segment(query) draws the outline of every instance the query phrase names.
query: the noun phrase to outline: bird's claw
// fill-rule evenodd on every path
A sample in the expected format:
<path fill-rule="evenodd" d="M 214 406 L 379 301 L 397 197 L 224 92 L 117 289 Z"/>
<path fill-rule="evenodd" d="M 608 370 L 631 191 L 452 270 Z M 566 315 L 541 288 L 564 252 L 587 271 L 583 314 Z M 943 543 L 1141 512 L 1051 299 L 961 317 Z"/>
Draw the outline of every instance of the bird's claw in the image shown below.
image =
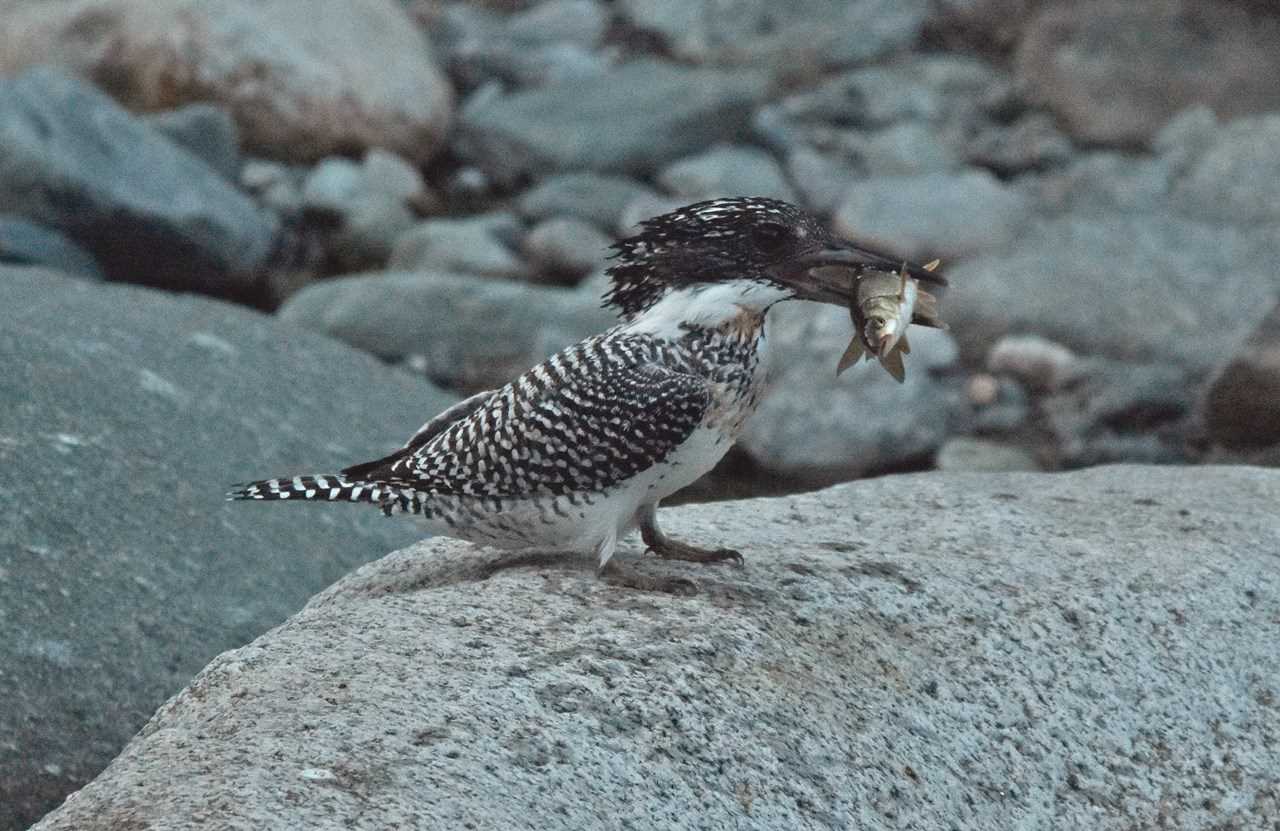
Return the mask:
<path fill-rule="evenodd" d="M 737 567 L 745 566 L 745 559 L 739 551 L 727 548 L 711 549 L 704 549 L 680 543 L 668 542 L 663 544 L 649 546 L 646 550 L 646 554 L 651 554 L 663 559 L 676 560 L 704 563 L 716 563 L 730 561 Z"/>

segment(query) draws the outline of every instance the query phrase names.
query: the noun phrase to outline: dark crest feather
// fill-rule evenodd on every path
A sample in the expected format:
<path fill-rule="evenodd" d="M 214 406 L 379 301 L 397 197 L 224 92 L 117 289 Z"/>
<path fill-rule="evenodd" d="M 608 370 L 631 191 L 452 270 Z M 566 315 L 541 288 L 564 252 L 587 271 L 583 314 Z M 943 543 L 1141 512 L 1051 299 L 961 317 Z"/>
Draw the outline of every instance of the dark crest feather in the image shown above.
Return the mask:
<path fill-rule="evenodd" d="M 740 197 L 701 201 L 640 222 L 640 233 L 614 243 L 611 259 L 617 261 L 606 270 L 612 281 L 603 304 L 616 306 L 624 317 L 630 317 L 652 306 L 670 287 L 761 275 L 768 266 L 821 242 L 827 234 L 815 217 L 788 202 L 762 197 Z"/>

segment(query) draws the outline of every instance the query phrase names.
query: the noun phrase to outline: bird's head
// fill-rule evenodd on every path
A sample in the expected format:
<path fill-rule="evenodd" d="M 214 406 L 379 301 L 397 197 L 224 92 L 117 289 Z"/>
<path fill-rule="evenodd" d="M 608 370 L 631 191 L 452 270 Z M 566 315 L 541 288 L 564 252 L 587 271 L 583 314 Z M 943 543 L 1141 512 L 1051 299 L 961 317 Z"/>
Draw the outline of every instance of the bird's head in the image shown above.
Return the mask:
<path fill-rule="evenodd" d="M 607 270 L 613 282 L 605 297 L 606 304 L 616 305 L 624 319 L 633 320 L 677 292 L 692 297 L 718 287 L 736 305 L 763 309 L 782 299 L 803 299 L 848 306 L 856 282 L 849 275 L 866 268 L 895 271 L 903 267 L 902 261 L 834 237 L 816 217 L 801 208 L 780 200 L 756 196 L 707 200 L 640 222 L 641 232 L 614 244 L 614 264 Z M 930 283 L 944 283 L 939 275 L 907 263 L 908 274 Z"/>

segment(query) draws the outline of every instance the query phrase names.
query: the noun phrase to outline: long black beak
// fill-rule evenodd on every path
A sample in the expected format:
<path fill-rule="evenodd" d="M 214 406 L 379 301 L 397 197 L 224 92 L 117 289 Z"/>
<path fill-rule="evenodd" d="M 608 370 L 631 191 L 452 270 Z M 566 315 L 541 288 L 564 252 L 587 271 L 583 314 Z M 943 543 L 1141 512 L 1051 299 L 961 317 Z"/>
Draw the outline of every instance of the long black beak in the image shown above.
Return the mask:
<path fill-rule="evenodd" d="M 946 279 L 936 271 L 847 242 L 836 241 L 822 249 L 800 258 L 788 265 L 782 277 L 788 285 L 793 286 L 798 298 L 847 306 L 852 300 L 858 276 L 865 271 L 874 270 L 898 273 L 904 268 L 909 276 L 926 283 L 942 286 L 948 285 Z"/>

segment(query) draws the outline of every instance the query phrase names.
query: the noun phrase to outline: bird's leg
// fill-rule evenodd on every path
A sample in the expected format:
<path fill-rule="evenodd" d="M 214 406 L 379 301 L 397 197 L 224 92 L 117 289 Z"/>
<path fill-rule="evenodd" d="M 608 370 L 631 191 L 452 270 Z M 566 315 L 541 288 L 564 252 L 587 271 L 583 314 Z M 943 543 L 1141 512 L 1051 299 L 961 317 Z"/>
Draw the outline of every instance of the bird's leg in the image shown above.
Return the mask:
<path fill-rule="evenodd" d="M 698 593 L 698 587 L 693 581 L 683 578 L 660 577 L 644 574 L 624 568 L 611 560 L 616 544 L 616 533 L 611 533 L 598 544 L 596 550 L 599 564 L 597 572 L 599 577 L 611 585 L 639 590 L 682 595 L 693 595 Z"/>
<path fill-rule="evenodd" d="M 679 542 L 668 537 L 661 531 L 656 523 L 656 503 L 641 508 L 638 514 L 639 525 L 643 541 L 650 552 L 663 559 L 674 559 L 704 563 L 713 563 L 731 561 L 740 566 L 744 564 L 744 558 L 740 552 L 728 548 L 706 549 Z"/>

